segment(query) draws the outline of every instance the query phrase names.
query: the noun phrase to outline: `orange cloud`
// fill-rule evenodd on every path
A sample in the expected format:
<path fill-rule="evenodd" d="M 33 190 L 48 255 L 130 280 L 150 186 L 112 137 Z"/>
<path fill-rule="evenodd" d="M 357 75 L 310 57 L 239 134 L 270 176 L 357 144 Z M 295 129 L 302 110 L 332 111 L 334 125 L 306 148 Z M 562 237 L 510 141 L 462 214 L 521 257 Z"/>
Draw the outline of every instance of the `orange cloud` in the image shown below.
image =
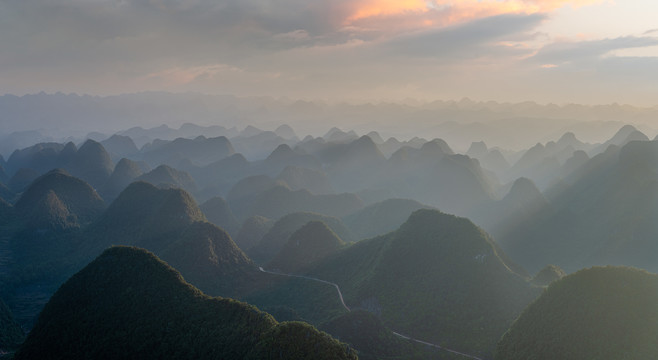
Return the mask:
<path fill-rule="evenodd" d="M 386 16 L 395 15 L 403 13 L 420 13 L 429 11 L 427 3 L 422 0 L 366 0 L 362 1 L 355 1 L 354 4 L 355 7 L 346 21 L 348 23 L 354 22 L 361 19 L 379 16 Z"/>
<path fill-rule="evenodd" d="M 371 29 L 376 21 L 389 18 L 395 18 L 398 22 L 396 27 L 410 27 L 444 26 L 485 17 L 506 14 L 530 14 L 553 11 L 566 5 L 575 6 L 580 6 L 603 2 L 605 0 L 502 0 L 369 0 L 356 0 L 351 3 L 351 9 L 343 24 L 353 26 L 366 23 Z"/>

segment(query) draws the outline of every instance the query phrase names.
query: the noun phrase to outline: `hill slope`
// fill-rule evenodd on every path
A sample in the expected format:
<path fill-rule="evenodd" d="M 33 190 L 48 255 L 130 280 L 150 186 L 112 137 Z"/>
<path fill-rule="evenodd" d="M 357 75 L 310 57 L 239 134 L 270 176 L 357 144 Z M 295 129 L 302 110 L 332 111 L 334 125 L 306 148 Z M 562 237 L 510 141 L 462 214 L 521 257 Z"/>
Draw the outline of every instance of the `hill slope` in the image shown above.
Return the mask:
<path fill-rule="evenodd" d="M 658 284 L 658 275 L 631 268 L 606 267 L 582 270 L 553 283 L 537 300 L 528 307 L 501 340 L 498 346 L 495 358 L 503 360 L 530 359 L 567 359 L 658 359 Z"/>
<path fill-rule="evenodd" d="M 344 243 L 326 224 L 320 221 L 310 221 L 290 236 L 289 240 L 281 250 L 268 265 L 268 268 L 273 269 L 287 273 L 298 273 L 303 271 L 309 266 L 334 253 L 339 250 Z"/>
<path fill-rule="evenodd" d="M 4 302 L 0 298 L 0 355 L 5 350 L 12 350 L 19 346 L 23 340 L 24 336 L 23 332 L 19 325 L 17 324 L 12 315 L 10 310 Z"/>
<path fill-rule="evenodd" d="M 317 358 L 356 359 L 354 354 L 346 352 L 345 346 L 311 327 L 295 323 L 279 324 L 269 315 L 252 306 L 230 299 L 210 298 L 184 281 L 180 274 L 149 252 L 137 248 L 115 247 L 108 250 L 66 282 L 48 302 L 31 334 L 16 355 L 15 359 L 81 359 L 85 358 L 142 359 L 204 359 L 209 358 L 240 359 L 261 358 L 260 354 L 273 354 L 275 358 L 302 358 L 314 354 Z"/>
<path fill-rule="evenodd" d="M 496 342 L 527 304 L 535 298 L 539 291 L 506 265 L 489 236 L 467 219 L 445 214 L 435 210 L 418 210 L 396 231 L 383 236 L 358 242 L 309 272 L 316 277 L 339 284 L 350 308 L 362 308 L 380 315 L 386 325 L 397 331 L 425 340 L 472 353 L 488 354 L 494 349 Z"/>

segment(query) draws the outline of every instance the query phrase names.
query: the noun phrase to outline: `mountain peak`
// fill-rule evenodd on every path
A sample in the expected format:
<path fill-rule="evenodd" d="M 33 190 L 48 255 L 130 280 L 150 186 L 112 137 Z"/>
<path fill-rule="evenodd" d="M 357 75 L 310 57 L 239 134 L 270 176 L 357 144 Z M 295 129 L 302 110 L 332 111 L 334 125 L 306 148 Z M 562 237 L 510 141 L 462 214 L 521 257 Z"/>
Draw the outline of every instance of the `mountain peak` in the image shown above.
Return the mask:
<path fill-rule="evenodd" d="M 516 180 L 513 184 L 508 194 L 504 197 L 504 201 L 513 203 L 514 204 L 523 204 L 532 203 L 538 201 L 546 202 L 546 201 L 543 195 L 532 180 L 522 177 Z"/>
<path fill-rule="evenodd" d="M 269 263 L 268 267 L 289 273 L 296 273 L 302 271 L 312 264 L 328 256 L 338 250 L 344 243 L 323 221 L 310 221 L 293 233 L 288 240 L 277 256 Z"/>

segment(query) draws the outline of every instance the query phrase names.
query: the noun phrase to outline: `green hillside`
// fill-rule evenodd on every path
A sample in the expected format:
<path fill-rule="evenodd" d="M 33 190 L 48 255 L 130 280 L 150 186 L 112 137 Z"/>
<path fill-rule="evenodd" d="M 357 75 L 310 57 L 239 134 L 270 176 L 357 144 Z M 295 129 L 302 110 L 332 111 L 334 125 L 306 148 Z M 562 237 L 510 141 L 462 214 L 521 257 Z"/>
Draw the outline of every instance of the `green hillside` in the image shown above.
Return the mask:
<path fill-rule="evenodd" d="M 353 236 L 350 231 L 346 228 L 342 221 L 334 217 L 308 212 L 298 212 L 289 214 L 278 220 L 260 240 L 249 250 L 248 255 L 255 261 L 259 263 L 266 263 L 274 258 L 281 250 L 285 245 L 292 234 L 301 228 L 310 221 L 320 221 L 324 223 L 342 240 L 348 242 L 352 240 Z"/>
<path fill-rule="evenodd" d="M 36 325 L 23 345 L 16 354 L 15 359 L 214 359 L 244 359 L 263 358 L 262 354 L 273 354 L 270 358 L 293 359 L 309 358 L 356 359 L 356 355 L 344 345 L 308 326 L 301 324 L 279 324 L 269 315 L 252 306 L 228 298 L 211 298 L 184 281 L 178 272 L 146 250 L 127 247 L 112 247 L 62 285 L 43 310 Z"/>
<path fill-rule="evenodd" d="M 577 272 L 551 284 L 545 292 L 523 312 L 498 344 L 495 360 L 541 360 L 545 359 L 582 360 L 616 360 L 623 359 L 634 360 L 658 358 L 658 276 L 638 269 L 618 267 L 596 267 Z"/>
<path fill-rule="evenodd" d="M 485 355 L 490 353 L 498 340 L 521 311 L 537 296 L 539 291 L 505 264 L 489 236 L 467 219 L 445 214 L 435 210 L 417 210 L 396 232 L 354 244 L 311 271 L 314 276 L 340 284 L 350 308 L 362 308 L 381 316 L 385 325 L 396 331 L 458 350 Z"/>
<path fill-rule="evenodd" d="M 323 259 L 339 250 L 345 244 L 326 224 L 320 221 L 310 221 L 305 225 L 291 235 L 286 244 L 268 265 L 268 269 L 275 269 L 287 273 L 301 273 L 313 264 Z"/>

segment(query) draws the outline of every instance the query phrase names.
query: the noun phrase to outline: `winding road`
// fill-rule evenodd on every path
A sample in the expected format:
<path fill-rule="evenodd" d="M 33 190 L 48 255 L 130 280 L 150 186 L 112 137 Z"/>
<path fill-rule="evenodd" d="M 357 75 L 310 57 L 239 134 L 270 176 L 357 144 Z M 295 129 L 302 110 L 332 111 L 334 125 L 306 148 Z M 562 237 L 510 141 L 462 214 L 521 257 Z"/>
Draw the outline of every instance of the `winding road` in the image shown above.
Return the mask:
<path fill-rule="evenodd" d="M 338 284 L 334 283 L 324 280 L 312 277 L 307 276 L 290 274 L 266 270 L 259 266 L 259 270 L 262 272 L 275 275 L 299 278 L 305 279 L 313 281 L 319 282 L 330 285 L 336 288 L 339 298 L 343 307 L 349 312 L 352 310 L 346 305 L 342 293 Z M 468 358 L 476 360 L 485 360 L 476 356 L 467 354 L 431 343 L 416 339 L 415 338 L 392 331 L 393 334 L 401 338 L 412 341 L 429 346 L 448 352 Z"/>

